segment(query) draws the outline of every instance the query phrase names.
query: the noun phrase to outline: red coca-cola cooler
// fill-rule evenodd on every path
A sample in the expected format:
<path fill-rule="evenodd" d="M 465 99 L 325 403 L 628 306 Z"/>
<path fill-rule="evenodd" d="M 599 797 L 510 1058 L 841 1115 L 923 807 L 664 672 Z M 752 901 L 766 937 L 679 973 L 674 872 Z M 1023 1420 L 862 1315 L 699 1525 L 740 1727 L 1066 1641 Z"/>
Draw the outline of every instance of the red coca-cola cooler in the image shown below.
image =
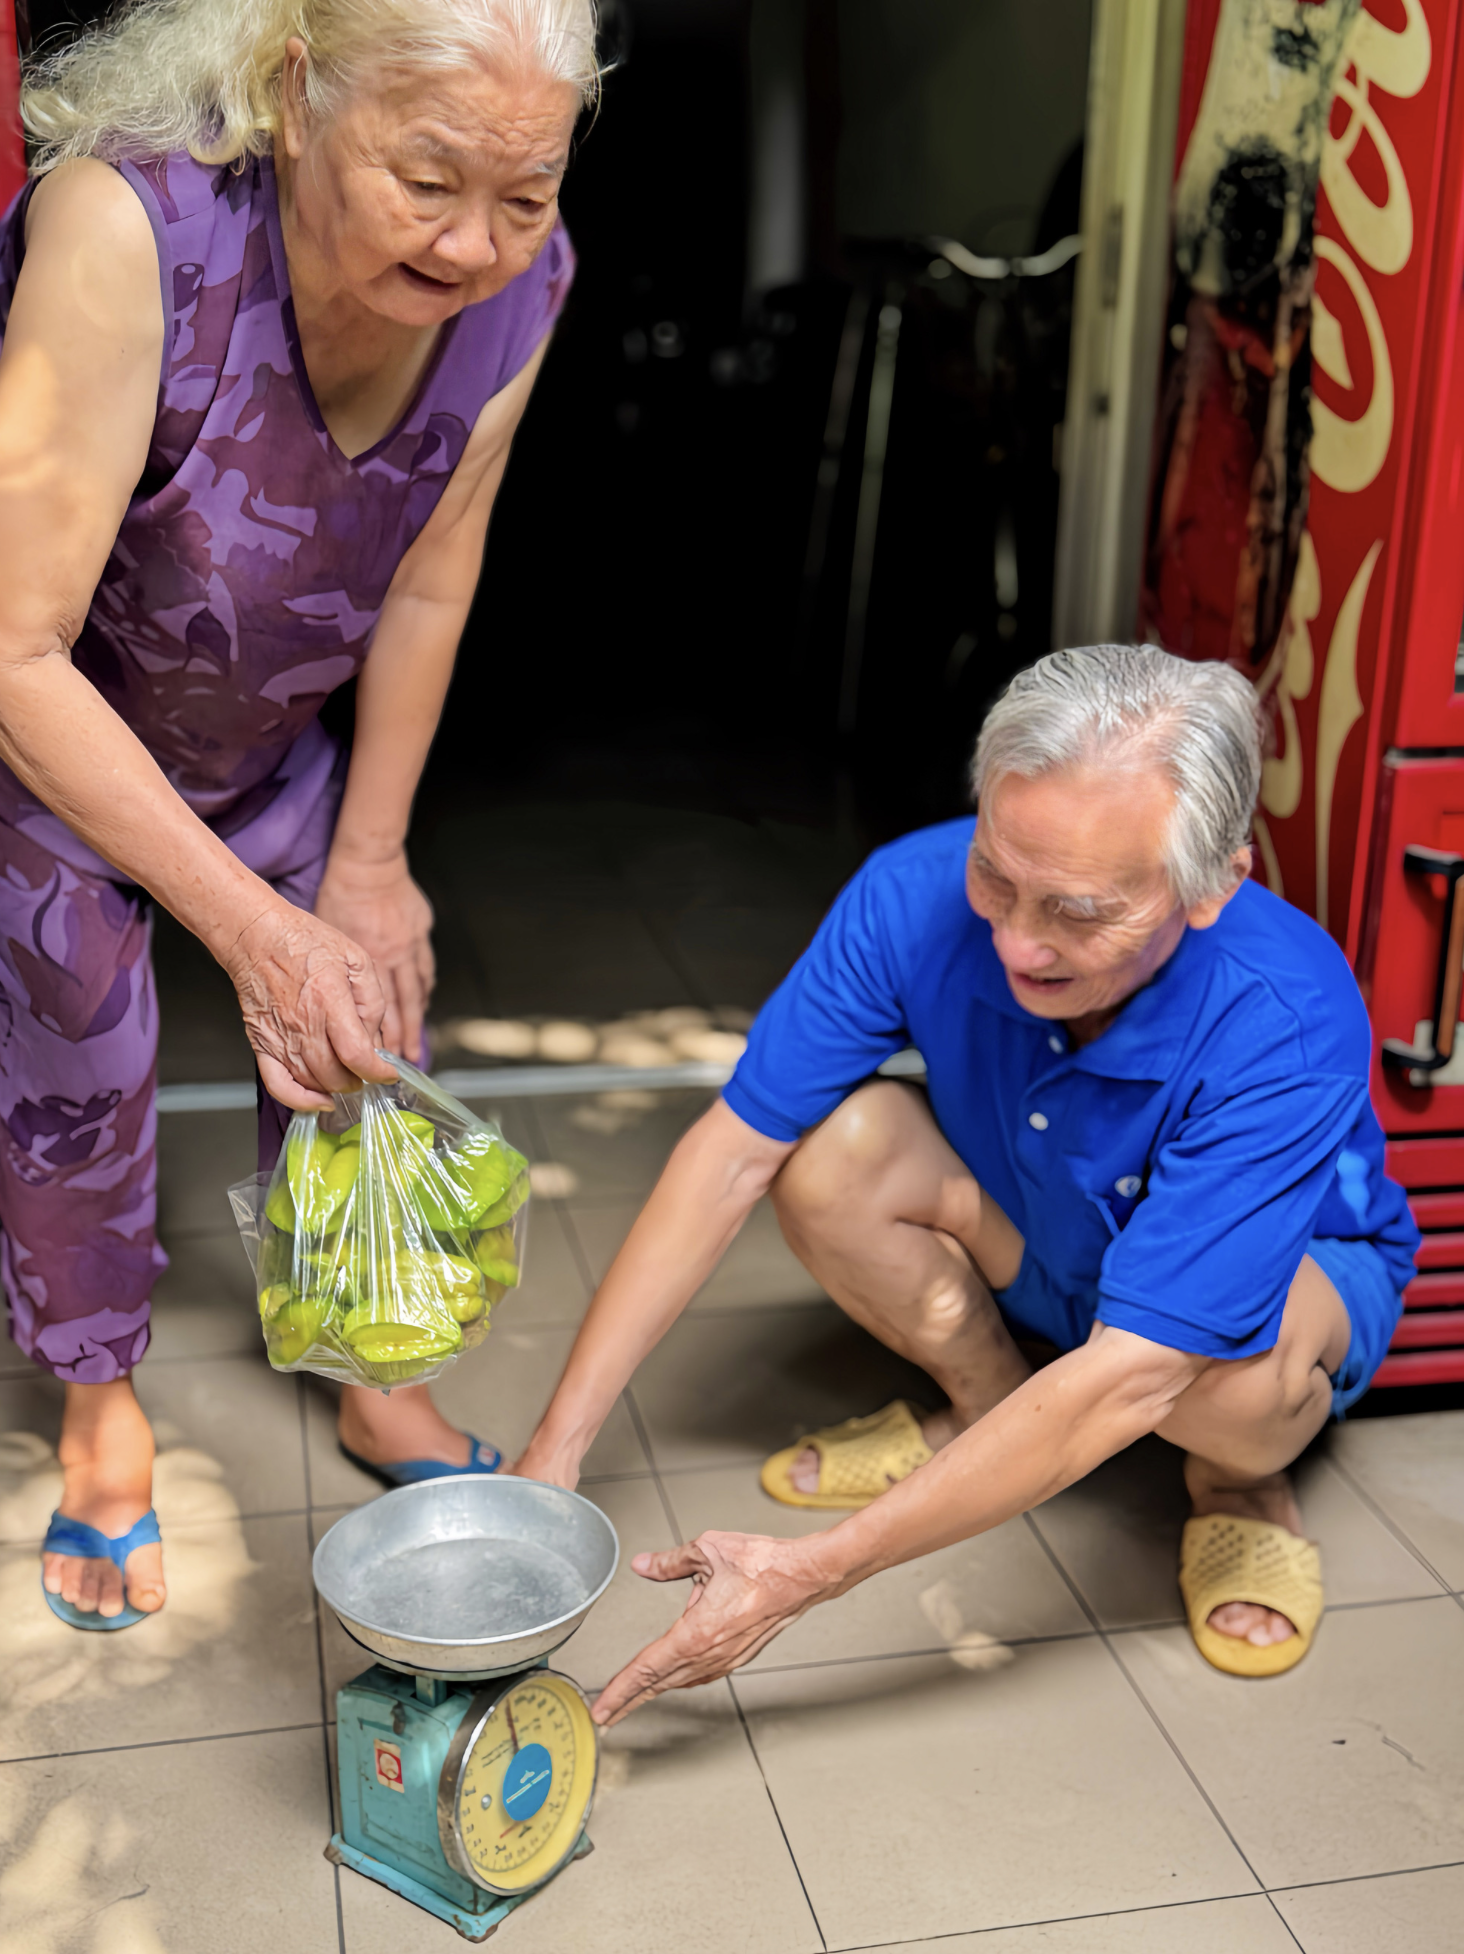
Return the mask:
<path fill-rule="evenodd" d="M 1460 0 L 1189 0 L 1180 77 L 1169 285 L 1139 606 L 1142 633 L 1192 657 L 1227 657 L 1255 678 L 1275 725 L 1257 820 L 1258 876 L 1323 922 L 1352 959 L 1373 1020 L 1373 1099 L 1425 1241 L 1379 1386 L 1464 1380 L 1464 656 L 1464 42 Z"/>

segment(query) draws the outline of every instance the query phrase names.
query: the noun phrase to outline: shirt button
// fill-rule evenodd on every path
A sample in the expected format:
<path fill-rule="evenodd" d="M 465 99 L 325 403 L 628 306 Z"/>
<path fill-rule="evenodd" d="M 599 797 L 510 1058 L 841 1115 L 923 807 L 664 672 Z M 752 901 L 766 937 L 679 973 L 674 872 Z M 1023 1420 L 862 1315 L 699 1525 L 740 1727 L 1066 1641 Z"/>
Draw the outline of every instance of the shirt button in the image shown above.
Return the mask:
<path fill-rule="evenodd" d="M 1056 1034 L 1050 1034 L 1048 1038 L 1049 1047 L 1055 1053 L 1062 1053 L 1065 1049 L 1064 1040 Z"/>
<path fill-rule="evenodd" d="M 1132 1198 L 1140 1192 L 1142 1183 L 1140 1177 L 1133 1175 L 1125 1175 L 1117 1180 L 1115 1184 L 1115 1191 L 1124 1198 Z"/>
<path fill-rule="evenodd" d="M 1037 1131 L 1043 1131 L 1047 1129 L 1049 1124 L 1048 1118 L 1040 1112 L 1033 1111 L 1028 1117 L 1028 1124 Z"/>

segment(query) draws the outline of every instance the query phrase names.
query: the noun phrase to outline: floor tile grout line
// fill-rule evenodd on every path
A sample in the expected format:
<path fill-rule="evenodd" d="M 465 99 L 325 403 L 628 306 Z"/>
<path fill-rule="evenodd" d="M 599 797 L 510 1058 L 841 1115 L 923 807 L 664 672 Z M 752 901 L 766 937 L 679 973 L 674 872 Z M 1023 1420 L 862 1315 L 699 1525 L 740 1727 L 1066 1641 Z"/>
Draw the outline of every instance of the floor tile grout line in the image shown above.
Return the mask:
<path fill-rule="evenodd" d="M 927 1659 L 954 1655 L 956 1651 L 947 1643 L 921 1647 L 808 1660 L 783 1664 L 769 1664 L 746 1668 L 749 1677 L 790 1674 L 810 1670 L 875 1662 Z M 1086 1628 L 1040 1635 L 995 1638 L 996 1646 L 1010 1649 L 1035 1647 L 1098 1639 L 1102 1631 Z"/>
<path fill-rule="evenodd" d="M 1301 1954 L 1307 1953 L 1298 1937 L 1295 1929 L 1282 1913 L 1271 1891 L 1265 1890 L 1265 1899 L 1282 1929 Z"/>
<path fill-rule="evenodd" d="M 1131 1689 L 1219 1825 L 1259 1890 L 1263 1892 L 1267 1890 L 1217 1805 L 1121 1657 L 1110 1636 L 1100 1631 L 1100 1640 Z"/>
<path fill-rule="evenodd" d="M 1102 1634 L 1104 1631 L 1096 1613 L 1075 1579 L 1069 1572 L 1046 1537 L 1032 1512 L 1028 1510 L 1021 1516 L 1043 1552 L 1071 1594 L 1095 1633 Z"/>
<path fill-rule="evenodd" d="M 273 1735 L 318 1730 L 321 1726 L 317 1720 L 288 1725 L 229 1731 L 200 1733 L 195 1735 L 32 1754 L 0 1759 L 0 1770 L 10 1765 L 59 1760 L 76 1757 L 95 1756 L 213 1742 L 230 1741 Z"/>
<path fill-rule="evenodd" d="M 1209 1896 L 1199 1899 L 1158 1902 L 1150 1906 L 1110 1909 L 1106 1911 L 1071 1915 L 1048 1916 L 1038 1919 L 996 1923 L 990 1926 L 957 1928 L 932 1935 L 912 1937 L 900 1942 L 852 1943 L 828 1950 L 828 1954 L 883 1954 L 883 1950 L 919 1946 L 937 1946 L 941 1943 L 989 1934 L 1028 1931 L 1037 1928 L 1143 1916 L 1194 1907 L 1229 1904 L 1241 1900 L 1269 1897 L 1264 1889 Z"/>
<path fill-rule="evenodd" d="M 1101 1643 L 1222 1830 L 1259 1890 L 1264 1891 L 1264 1886 L 1216 1804 L 1123 1661 L 1111 1635 L 1098 1621 L 1096 1614 L 1047 1541 L 1033 1514 L 1029 1511 L 1023 1516 L 1051 1561 L 1092 1623 Z"/>
<path fill-rule="evenodd" d="M 1452 1592 L 1450 1585 L 1435 1566 L 1391 1517 L 1370 1492 L 1337 1457 L 1329 1455 L 1326 1462 L 1403 1547 L 1440 1585 L 1446 1592 Z"/>
<path fill-rule="evenodd" d="M 785 1824 L 770 1785 L 733 1679 L 729 1676 L 726 1680 L 740 1726 L 762 1783 L 773 1815 L 820 1941 L 821 1948 L 827 1953 L 829 1945 L 811 1898 L 803 1873 L 789 1840 Z"/>
<path fill-rule="evenodd" d="M 1308 1881 L 1293 1881 L 1266 1888 L 1267 1896 L 1325 1888 L 1347 1884 L 1357 1884 L 1386 1879 L 1407 1877 L 1426 1872 L 1464 1868 L 1464 1859 L 1397 1868 L 1357 1875 L 1343 1875 L 1333 1878 Z"/>

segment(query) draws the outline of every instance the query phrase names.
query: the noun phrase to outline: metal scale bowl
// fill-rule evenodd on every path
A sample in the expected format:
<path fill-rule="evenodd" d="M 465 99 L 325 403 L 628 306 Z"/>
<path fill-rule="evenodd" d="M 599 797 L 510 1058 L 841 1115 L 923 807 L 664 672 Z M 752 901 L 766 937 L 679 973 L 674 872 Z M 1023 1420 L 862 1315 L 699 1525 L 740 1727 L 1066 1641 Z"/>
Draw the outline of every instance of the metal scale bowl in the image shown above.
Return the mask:
<path fill-rule="evenodd" d="M 597 1735 L 584 1694 L 571 1679 L 547 1668 L 546 1658 L 573 1634 L 608 1586 L 619 1559 L 615 1530 L 596 1506 L 563 1488 L 521 1479 L 473 1475 L 426 1481 L 392 1491 L 340 1519 L 318 1544 L 312 1564 L 316 1589 L 374 1664 L 337 1693 L 341 1820 L 326 1853 L 451 1923 L 467 1939 L 484 1940 L 509 1911 L 591 1847 L 584 1830 L 593 1799 L 598 1761 Z"/>

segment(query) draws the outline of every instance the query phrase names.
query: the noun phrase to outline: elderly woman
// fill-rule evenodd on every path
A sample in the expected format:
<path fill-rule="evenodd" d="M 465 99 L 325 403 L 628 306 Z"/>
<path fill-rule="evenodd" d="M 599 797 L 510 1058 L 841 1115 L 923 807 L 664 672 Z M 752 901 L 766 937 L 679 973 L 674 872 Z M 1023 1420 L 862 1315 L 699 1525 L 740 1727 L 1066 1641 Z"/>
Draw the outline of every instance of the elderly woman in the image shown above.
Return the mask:
<path fill-rule="evenodd" d="M 555 201 L 578 114 L 597 86 L 591 0 L 150 0 L 32 75 L 23 99 L 37 174 L 0 222 L 0 849 L 4 1274 L 17 1344 L 66 1383 L 63 1497 L 44 1550 L 43 1584 L 54 1611 L 78 1626 L 122 1627 L 163 1605 L 161 1546 L 151 1506 L 152 1438 L 128 1375 L 147 1347 L 149 1291 L 164 1261 L 154 1236 L 156 1002 L 149 964 L 148 895 L 194 931 L 233 978 L 264 1086 L 261 1157 L 274 1159 L 286 1107 L 317 1108 L 356 1078 L 390 1079 L 378 1047 L 417 1054 L 431 976 L 430 911 L 403 852 L 409 812 L 473 594 L 495 492 L 574 264 Z M 345 1394 L 342 1443 L 390 1481 L 498 1463 L 415 1392 Z M 356 734 L 348 762 L 318 724 L 321 699 L 358 672 Z"/>
<path fill-rule="evenodd" d="M 1370 1027 L 1343 955 L 1315 924 L 1247 879 L 1260 756 L 1254 693 L 1229 667 L 1187 663 L 1153 648 L 1099 647 L 1053 654 L 1017 678 L 987 718 L 974 761 L 980 816 L 913 834 L 874 855 L 853 880 L 760 1018 L 726 1095 L 682 1140 L 599 1292 L 520 1473 L 572 1485 L 584 1451 L 636 1364 L 670 1327 L 765 1190 L 796 1253 L 848 1314 L 939 1382 L 950 1407 L 920 1421 L 902 1404 L 818 1433 L 766 1462 L 764 1489 L 795 1506 L 862 1508 L 826 1533 L 791 1541 L 718 1533 L 633 1563 L 646 1577 L 698 1583 L 682 1620 L 611 1682 L 595 1713 L 610 1722 L 650 1695 L 726 1674 L 804 1611 L 880 1570 L 992 1528 L 1048 1498 L 1148 1431 L 1182 1448 L 1194 1516 L 1185 1527 L 1180 1579 L 1196 1644 L 1216 1667 L 1251 1677 L 1287 1669 L 1306 1652 L 1322 1607 L 1321 1575 L 1285 1470 L 1322 1426 L 1364 1391 L 1391 1338 L 1417 1237 L 1400 1190 L 1384 1177 L 1382 1137 L 1368 1100 Z M 928 1089 L 870 1076 L 909 1041 L 925 1055 Z M 1035 1376 L 1018 1340 L 1044 1340 L 1062 1353 Z"/>

